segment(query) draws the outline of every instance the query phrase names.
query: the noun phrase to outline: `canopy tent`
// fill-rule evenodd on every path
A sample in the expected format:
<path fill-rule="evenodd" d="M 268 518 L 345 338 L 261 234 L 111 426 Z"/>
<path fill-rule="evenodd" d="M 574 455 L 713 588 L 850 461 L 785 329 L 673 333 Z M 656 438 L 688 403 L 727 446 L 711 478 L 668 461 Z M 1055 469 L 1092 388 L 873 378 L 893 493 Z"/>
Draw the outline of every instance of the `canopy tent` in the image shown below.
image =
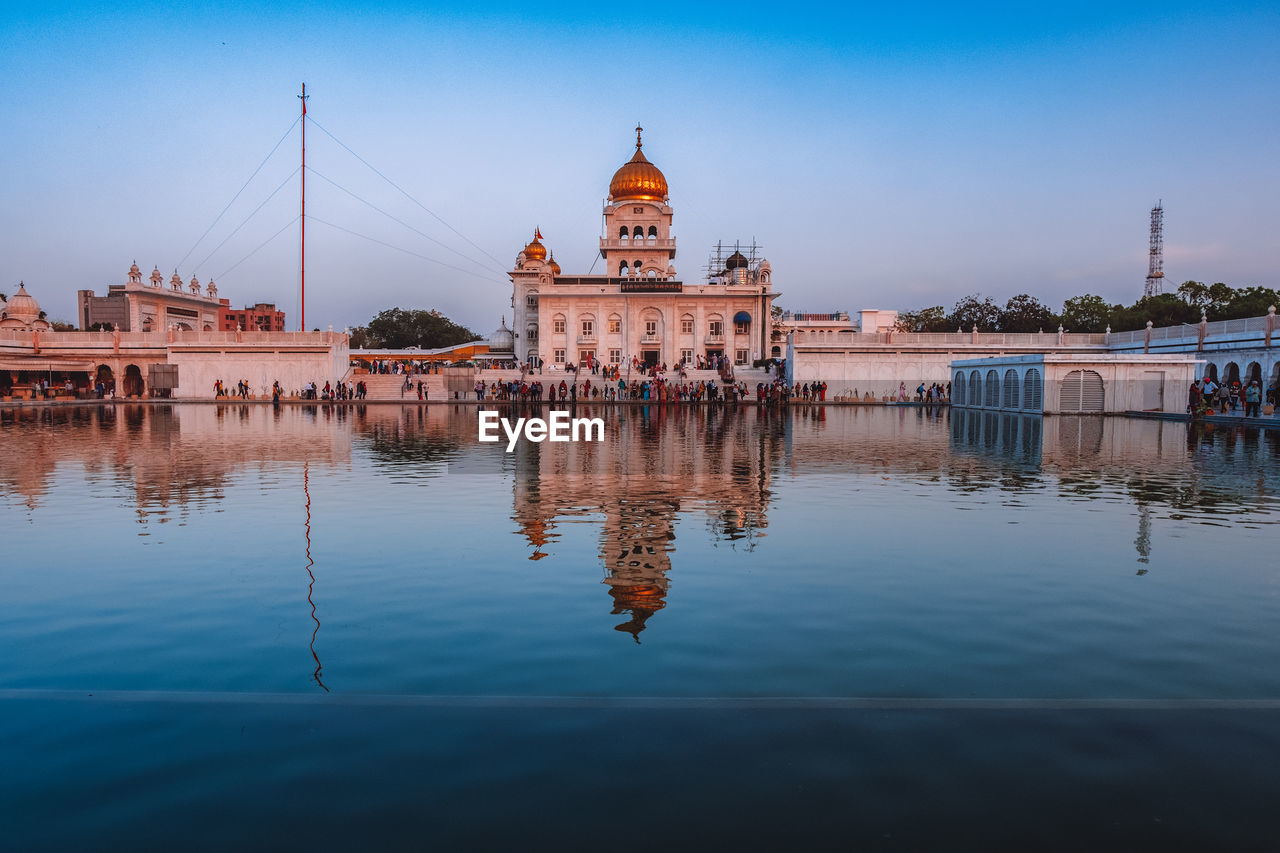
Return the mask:
<path fill-rule="evenodd" d="M 50 372 L 81 372 L 92 373 L 96 371 L 96 363 L 91 361 L 80 361 L 50 358 L 35 358 L 0 358 L 0 370 L 11 371 Z"/>
<path fill-rule="evenodd" d="M 749 313 L 745 311 L 738 311 L 734 316 L 733 321 L 736 323 L 751 323 L 751 317 Z"/>

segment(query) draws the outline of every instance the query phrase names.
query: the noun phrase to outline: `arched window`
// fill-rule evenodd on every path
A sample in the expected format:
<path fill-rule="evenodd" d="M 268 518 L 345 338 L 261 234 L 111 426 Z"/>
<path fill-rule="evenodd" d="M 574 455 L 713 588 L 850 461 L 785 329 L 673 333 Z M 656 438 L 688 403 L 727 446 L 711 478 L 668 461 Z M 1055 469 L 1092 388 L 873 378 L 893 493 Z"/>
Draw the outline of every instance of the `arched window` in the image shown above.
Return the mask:
<path fill-rule="evenodd" d="M 566 319 L 564 314 L 555 314 L 552 319 L 552 330 L 554 334 L 564 334 L 566 331 Z"/>
<path fill-rule="evenodd" d="M 1102 376 L 1095 371 L 1075 370 L 1068 373 L 1063 379 L 1060 391 L 1060 412 L 1065 413 L 1093 413 L 1102 412 L 1104 408 L 1104 386 Z"/>
<path fill-rule="evenodd" d="M 1015 409 L 1019 408 L 1020 398 L 1020 391 L 1017 371 L 1011 368 L 1005 372 L 1002 389 L 1003 393 L 1001 407 L 1005 409 Z"/>
<path fill-rule="evenodd" d="M 657 275 L 657 270 L 652 268 L 648 270 L 647 277 L 650 279 L 656 279 Z"/>
<path fill-rule="evenodd" d="M 1029 368 L 1023 378 L 1022 387 L 1022 409 L 1032 411 L 1040 411 L 1042 407 L 1042 395 L 1043 391 L 1041 377 L 1039 370 L 1035 368 Z"/>
<path fill-rule="evenodd" d="M 629 237 L 629 233 L 627 227 L 624 225 L 619 228 L 619 240 L 626 241 Z"/>
<path fill-rule="evenodd" d="M 984 407 L 989 408 L 998 408 L 1000 401 L 1000 383 L 998 373 L 993 369 L 987 371 L 985 378 L 983 402 Z"/>
<path fill-rule="evenodd" d="M 953 376 L 952 387 L 952 401 L 953 405 L 961 406 L 965 405 L 964 382 L 965 378 L 963 372 L 958 372 Z"/>
<path fill-rule="evenodd" d="M 972 370 L 969 376 L 968 392 L 967 397 L 969 406 L 980 406 L 982 401 L 981 381 L 979 372 L 976 370 Z"/>
<path fill-rule="evenodd" d="M 657 227 L 651 225 L 648 230 L 648 237 L 649 241 L 656 241 L 658 235 L 658 231 Z"/>
<path fill-rule="evenodd" d="M 694 328 L 695 320 L 693 315 L 686 313 L 681 316 L 681 323 L 680 332 L 683 334 L 693 334 L 695 330 Z"/>
<path fill-rule="evenodd" d="M 633 263 L 633 267 L 636 275 L 640 275 L 642 264 L 642 260 L 637 260 Z"/>
<path fill-rule="evenodd" d="M 628 265 L 626 261 L 621 261 L 619 268 L 619 277 L 627 277 L 629 274 L 629 269 Z"/>
<path fill-rule="evenodd" d="M 633 229 L 633 237 L 637 239 L 643 239 L 643 230 L 641 226 L 637 225 Z"/>

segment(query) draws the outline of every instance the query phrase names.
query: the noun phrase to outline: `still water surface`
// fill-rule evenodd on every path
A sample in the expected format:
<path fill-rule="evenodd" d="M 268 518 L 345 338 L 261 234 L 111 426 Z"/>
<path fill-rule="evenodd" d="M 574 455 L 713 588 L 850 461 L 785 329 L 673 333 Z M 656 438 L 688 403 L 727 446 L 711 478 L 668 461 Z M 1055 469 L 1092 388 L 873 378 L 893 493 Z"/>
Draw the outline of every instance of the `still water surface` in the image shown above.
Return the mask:
<path fill-rule="evenodd" d="M 1280 444 L 1274 431 L 1191 431 L 1183 424 L 1119 419 L 1035 418 L 922 409 L 577 407 L 608 422 L 604 444 L 479 446 L 474 407 L 281 408 L 224 404 L 6 411 L 1 422 L 0 517 L 6 536 L 0 579 L 0 742 L 12 771 L 0 783 L 0 806 L 22 847 L 167 845 L 333 846 L 372 840 L 389 847 L 646 846 L 636 824 L 662 828 L 669 848 L 733 841 L 740 846 L 983 846 L 997 839 L 1069 847 L 1091 838 L 1167 846 L 1254 845 L 1272 829 L 1280 723 Z"/>

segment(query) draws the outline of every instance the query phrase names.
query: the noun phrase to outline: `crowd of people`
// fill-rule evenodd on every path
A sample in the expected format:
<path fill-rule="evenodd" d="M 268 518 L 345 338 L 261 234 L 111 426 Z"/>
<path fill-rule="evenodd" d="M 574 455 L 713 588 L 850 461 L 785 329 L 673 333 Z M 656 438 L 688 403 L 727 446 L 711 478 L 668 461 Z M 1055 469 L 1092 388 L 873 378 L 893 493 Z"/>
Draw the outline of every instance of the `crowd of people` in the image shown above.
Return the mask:
<path fill-rule="evenodd" d="M 1274 381 L 1264 393 L 1259 381 L 1253 378 L 1245 383 L 1235 380 L 1220 383 L 1207 376 L 1192 383 L 1188 393 L 1187 411 L 1194 416 L 1206 414 L 1233 414 L 1240 410 L 1245 417 L 1259 417 L 1264 402 L 1275 407 L 1280 391 Z"/>

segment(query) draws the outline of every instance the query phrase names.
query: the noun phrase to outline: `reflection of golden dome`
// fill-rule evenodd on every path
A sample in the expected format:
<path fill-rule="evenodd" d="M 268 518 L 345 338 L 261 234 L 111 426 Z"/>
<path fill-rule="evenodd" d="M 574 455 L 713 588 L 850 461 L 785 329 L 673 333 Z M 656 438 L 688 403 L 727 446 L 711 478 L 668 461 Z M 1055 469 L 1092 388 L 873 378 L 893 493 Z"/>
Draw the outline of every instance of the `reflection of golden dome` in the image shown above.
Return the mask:
<path fill-rule="evenodd" d="M 668 184 L 662 172 L 645 158 L 641 149 L 640 128 L 637 128 L 637 140 L 635 155 L 615 173 L 611 181 L 609 194 L 613 200 L 637 200 L 664 201 L 668 196 Z"/>
<path fill-rule="evenodd" d="M 540 241 L 540 233 L 536 228 L 534 239 L 522 250 L 527 260 L 534 260 L 541 261 L 546 259 L 547 255 L 547 251 L 544 245 Z"/>

